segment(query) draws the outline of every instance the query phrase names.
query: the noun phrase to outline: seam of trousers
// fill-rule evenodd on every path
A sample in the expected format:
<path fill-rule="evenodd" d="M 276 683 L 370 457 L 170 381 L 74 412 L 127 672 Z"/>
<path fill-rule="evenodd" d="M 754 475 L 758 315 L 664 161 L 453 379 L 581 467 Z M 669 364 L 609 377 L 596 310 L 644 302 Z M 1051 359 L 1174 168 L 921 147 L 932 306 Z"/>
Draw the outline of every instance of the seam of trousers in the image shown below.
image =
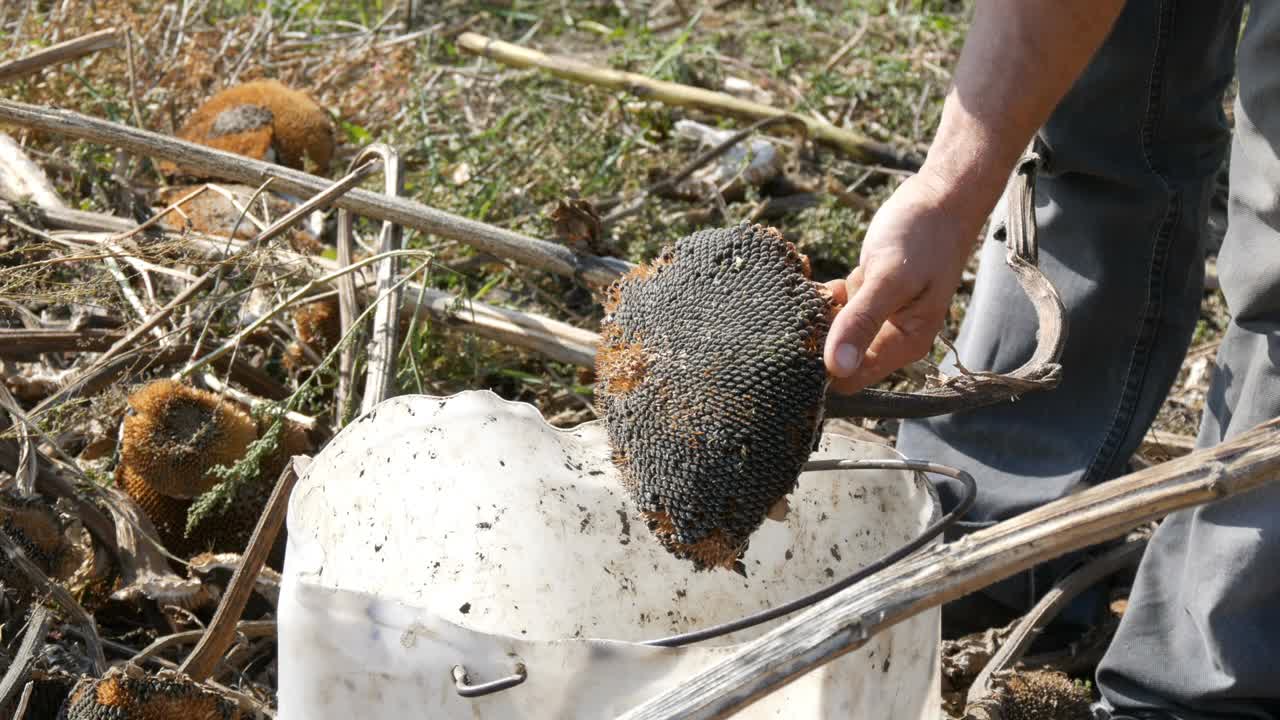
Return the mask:
<path fill-rule="evenodd" d="M 1148 370 L 1165 303 L 1163 281 L 1168 269 L 1168 255 L 1181 210 L 1180 192 L 1171 192 L 1167 177 L 1155 167 L 1151 149 L 1154 143 L 1155 129 L 1163 114 L 1165 68 L 1177 0 L 1169 0 L 1160 4 L 1156 41 L 1149 85 L 1146 111 L 1141 128 L 1141 143 L 1148 170 L 1161 181 L 1167 193 L 1165 215 L 1157 230 L 1147 274 L 1147 294 L 1145 306 L 1141 314 L 1139 334 L 1132 348 L 1120 399 L 1102 443 L 1082 475 L 1082 482 L 1090 486 L 1104 480 L 1116 461 L 1116 456 L 1131 430 Z"/>

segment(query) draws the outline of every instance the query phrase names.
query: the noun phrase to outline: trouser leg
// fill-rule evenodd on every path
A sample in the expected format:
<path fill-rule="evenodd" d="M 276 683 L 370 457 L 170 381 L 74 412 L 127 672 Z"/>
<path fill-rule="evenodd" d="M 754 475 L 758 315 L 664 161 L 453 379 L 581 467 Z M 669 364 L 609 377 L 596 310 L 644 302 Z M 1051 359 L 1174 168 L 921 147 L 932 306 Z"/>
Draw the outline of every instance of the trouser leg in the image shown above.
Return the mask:
<path fill-rule="evenodd" d="M 1193 332 L 1203 288 L 1202 236 L 1213 175 L 1226 149 L 1227 134 L 1220 99 L 1230 80 L 1240 3 L 1130 0 L 1100 51 L 1039 134 L 1049 162 L 1039 181 L 1036 198 L 1042 267 L 1062 295 L 1069 316 L 1061 386 L 1053 391 L 1028 394 L 1015 403 L 902 425 L 898 447 L 908 456 L 956 465 L 971 472 L 981 483 L 978 499 L 964 529 L 980 528 L 1121 473 L 1167 394 Z M 1032 355 L 1036 316 L 1003 261 L 1003 247 L 989 239 L 983 248 L 979 278 L 956 344 L 963 363 L 970 369 L 1011 370 Z M 1012 608 L 1023 609 L 1036 593 L 1035 574 L 1026 573 L 987 592 Z M 944 502 L 954 502 L 954 491 L 943 488 Z"/>
<path fill-rule="evenodd" d="M 1163 709 L 1187 720 L 1280 717 L 1280 483 L 1238 497 L 1175 514 L 1163 521 L 1149 545 L 1117 636 L 1099 669 L 1098 682 L 1106 700 L 1121 707 Z M 1236 104 L 1236 135 L 1232 150 L 1228 231 L 1218 263 L 1223 289 L 1232 318 L 1220 350 L 1198 442 L 1208 447 L 1280 415 L 1280 5 L 1255 0 L 1240 48 L 1240 95 Z"/>

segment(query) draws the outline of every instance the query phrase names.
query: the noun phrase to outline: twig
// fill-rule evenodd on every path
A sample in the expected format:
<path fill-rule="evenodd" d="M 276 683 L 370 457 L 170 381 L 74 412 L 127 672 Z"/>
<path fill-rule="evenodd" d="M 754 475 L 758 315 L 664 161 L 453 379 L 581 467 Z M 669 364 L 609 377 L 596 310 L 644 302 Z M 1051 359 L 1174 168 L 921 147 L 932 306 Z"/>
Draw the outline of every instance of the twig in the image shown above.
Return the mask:
<path fill-rule="evenodd" d="M 0 99 L 0 121 L 118 147 L 136 153 L 166 159 L 195 171 L 253 185 L 270 177 L 282 191 L 305 196 L 320 192 L 332 186 L 328 180 L 303 172 L 72 112 Z M 564 246 L 454 215 L 407 199 L 354 188 L 333 203 L 364 216 L 401 225 L 468 244 L 482 251 L 565 276 L 582 279 L 597 285 L 607 285 L 631 268 L 630 264 L 617 259 L 575 254 Z"/>
<path fill-rule="evenodd" d="M 25 684 L 14 714 L 13 720 L 24 720 L 28 711 L 29 703 L 34 691 L 34 681 L 28 681 Z"/>
<path fill-rule="evenodd" d="M 889 146 L 844 129 L 775 107 L 735 97 L 729 94 L 651 78 L 643 75 L 595 66 L 569 57 L 547 55 L 538 51 L 469 32 L 458 37 L 457 45 L 464 50 L 517 68 L 534 67 L 564 79 L 629 92 L 637 96 L 675 106 L 693 107 L 716 112 L 757 117 L 789 116 L 806 126 L 811 137 L 840 149 L 859 162 L 874 163 L 912 170 L 919 169 L 920 161 Z"/>
<path fill-rule="evenodd" d="M 1103 578 L 1138 563 L 1147 544 L 1147 539 L 1129 541 L 1092 560 L 1054 585 L 1016 626 L 997 652 L 973 681 L 968 692 L 966 704 L 977 706 L 993 693 L 992 679 L 1016 665 L 1042 627 L 1048 624 L 1069 602 Z"/>
<path fill-rule="evenodd" d="M 254 587 L 256 577 L 267 557 L 284 522 L 289 497 L 300 472 L 305 472 L 305 461 L 295 459 L 288 463 L 281 474 L 250 539 L 240 565 L 235 572 L 206 633 L 179 669 L 199 683 L 210 677 L 218 661 L 230 646 L 245 605 Z"/>
<path fill-rule="evenodd" d="M 52 597 L 68 616 L 83 628 L 83 636 L 92 662 L 95 675 L 100 676 L 107 667 L 100 638 L 97 633 L 95 621 L 62 585 L 51 580 L 41 569 L 28 559 L 21 547 L 16 543 L 4 529 L 0 527 L 0 548 L 8 561 L 19 569 L 39 592 L 46 593 Z"/>
<path fill-rule="evenodd" d="M 151 659 L 159 653 L 169 648 L 200 640 L 211 631 L 206 628 L 175 633 L 158 638 L 145 648 L 133 655 L 130 662 L 137 664 L 144 660 Z M 235 627 L 236 634 L 242 635 L 247 638 L 272 636 L 276 633 L 277 625 L 276 620 L 261 620 L 257 621 L 239 621 Z"/>
<path fill-rule="evenodd" d="M 864 14 L 862 22 L 857 30 L 852 37 L 833 54 L 824 65 L 822 69 L 823 74 L 829 73 L 848 56 L 848 55 L 861 41 L 868 29 L 870 24 L 870 18 L 869 14 Z"/>
<path fill-rule="evenodd" d="M 864 645 L 870 637 L 902 621 L 1057 556 L 1121 535 L 1135 526 L 1177 510 L 1244 493 L 1280 478 L 1280 421 L 1269 421 L 1223 444 L 1074 494 L 967 536 L 963 541 L 932 548 L 881 572 L 800 613 L 785 624 L 751 642 L 727 658 L 624 714 L 626 720 L 679 717 L 693 720 L 724 717 L 810 671 Z"/>
<path fill-rule="evenodd" d="M 8 415 L 12 420 L 11 424 L 15 427 L 19 446 L 19 453 L 13 477 L 19 495 L 30 498 L 36 494 L 36 485 L 39 472 L 38 459 L 40 454 L 37 447 L 35 438 L 30 430 L 29 423 L 17 401 L 13 396 L 5 383 L 0 382 L 0 415 Z M 0 430 L 5 429 L 0 425 Z"/>
<path fill-rule="evenodd" d="M 557 361 L 588 367 L 594 364 L 594 349 L 599 339 L 595 333 L 554 319 L 464 299 L 431 288 L 421 288 L 428 303 L 420 307 L 413 297 L 421 287 L 417 285 L 410 285 L 403 300 L 402 315 L 413 316 L 422 312 L 427 312 L 456 326 L 463 326 L 481 336 L 543 354 Z M 112 216 L 96 213 L 79 213 L 73 217 L 49 214 L 49 219 L 56 225 L 66 222 L 82 229 L 112 228 L 117 223 L 129 222 Z M 215 242 L 197 237 L 188 237 L 189 241 L 213 257 L 225 256 L 227 247 L 242 248 L 245 241 Z M 281 249 L 277 254 L 296 264 L 310 263 L 326 269 L 336 269 L 339 264 L 322 257 L 307 257 Z M 254 394 L 277 399 L 281 394 L 253 389 Z M 460 301 L 467 310 L 460 313 L 453 310 Z M 88 238 L 100 242 L 101 238 Z M 0 356 L 4 348 L 0 344 Z"/>
<path fill-rule="evenodd" d="M 399 295 L 392 290 L 397 270 L 396 257 L 388 257 L 378 268 L 376 293 L 383 298 L 376 307 L 370 344 L 366 383 L 360 406 L 361 413 L 368 411 L 375 404 L 385 398 L 390 389 L 394 373 L 394 354 L 398 315 Z M 385 192 L 395 197 L 403 193 L 403 167 L 398 153 L 388 145 L 375 143 L 361 150 L 352 163 L 359 163 L 373 157 L 380 158 L 384 169 Z M 338 386 L 335 395 L 336 415 L 340 424 L 345 421 L 351 408 L 356 343 L 344 342 L 339 360 Z M 355 278 L 345 273 L 338 280 L 339 295 L 340 333 L 344 338 L 350 333 L 357 313 Z M 351 264 L 353 237 L 351 212 L 345 209 L 338 209 L 337 261 L 343 266 Z M 382 253 L 402 249 L 402 232 L 395 223 L 383 222 L 378 252 Z"/>
<path fill-rule="evenodd" d="M 27 681 L 27 677 L 37 658 L 36 652 L 44 641 L 50 618 L 49 609 L 37 603 L 33 608 L 27 622 L 27 627 L 20 646 L 16 654 L 11 660 L 9 666 L 0 682 L 0 709 L 7 707 L 16 692 Z"/>
<path fill-rule="evenodd" d="M 0 84 L 36 72 L 48 66 L 64 63 L 103 49 L 115 47 L 119 44 L 117 29 L 110 28 L 63 42 L 20 58 L 4 63 L 0 63 Z"/>
<path fill-rule="evenodd" d="M 313 209 L 325 204 L 352 187 L 372 169 L 364 165 L 338 181 L 292 211 L 244 245 L 237 254 L 231 256 L 192 283 L 158 311 L 97 358 L 84 372 L 87 373 L 101 366 L 125 349 L 132 346 L 137 339 L 155 327 L 177 308 L 183 305 L 193 297 L 206 285 L 217 277 L 220 270 L 227 264 L 250 252 L 258 246 L 286 230 L 295 222 Z"/>

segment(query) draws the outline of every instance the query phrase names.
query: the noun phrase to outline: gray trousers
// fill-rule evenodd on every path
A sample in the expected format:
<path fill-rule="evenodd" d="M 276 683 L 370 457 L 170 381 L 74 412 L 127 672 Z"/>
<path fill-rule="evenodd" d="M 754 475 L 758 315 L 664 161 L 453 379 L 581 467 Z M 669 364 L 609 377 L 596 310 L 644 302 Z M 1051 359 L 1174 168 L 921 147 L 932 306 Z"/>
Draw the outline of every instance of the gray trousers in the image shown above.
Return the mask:
<path fill-rule="evenodd" d="M 964 528 L 975 530 L 1123 473 L 1175 378 L 1197 322 L 1202 295 L 1204 230 L 1213 177 L 1231 141 L 1229 226 L 1217 267 L 1232 318 L 1218 357 L 1198 443 L 1207 447 L 1280 415 L 1280 58 L 1280 0 L 1254 0 L 1237 52 L 1243 0 L 1130 0 L 1106 44 L 1039 134 L 1048 164 L 1036 191 L 1042 267 L 1060 290 L 1070 318 L 1061 388 L 995 408 L 904 424 L 898 446 L 905 455 L 960 466 L 979 478 L 979 498 Z M 1161 523 L 1143 559 L 1126 614 L 1096 677 L 1105 700 L 1121 710 L 1154 709 L 1184 720 L 1280 717 L 1280 483 L 1236 498 L 1174 514 Z M 1031 355 L 1036 317 L 1003 262 L 1003 246 L 989 239 L 957 348 L 967 368 L 1008 371 Z M 992 599 L 1023 610 L 1047 584 L 1043 567 L 988 590 Z M 1238 60 L 1240 87 L 1232 143 L 1221 107 Z"/>

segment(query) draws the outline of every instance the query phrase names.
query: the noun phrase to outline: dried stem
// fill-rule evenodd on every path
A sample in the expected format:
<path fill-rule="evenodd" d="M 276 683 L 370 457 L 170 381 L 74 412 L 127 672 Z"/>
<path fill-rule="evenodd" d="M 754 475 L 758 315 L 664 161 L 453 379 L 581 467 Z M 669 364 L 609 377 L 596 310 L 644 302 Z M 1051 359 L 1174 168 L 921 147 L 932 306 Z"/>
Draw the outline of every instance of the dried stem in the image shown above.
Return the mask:
<path fill-rule="evenodd" d="M 305 471 L 305 460 L 295 459 L 287 464 L 280 476 L 250 539 L 240 565 L 236 570 L 208 628 L 196 647 L 179 669 L 199 683 L 207 679 L 234 639 L 236 628 L 255 583 L 256 578 L 264 563 L 284 522 L 290 494 L 300 473 Z"/>
<path fill-rule="evenodd" d="M 967 697 L 967 705 L 985 708 L 995 690 L 991 680 L 1015 666 L 1032 642 L 1040 629 L 1046 625 L 1077 596 L 1105 577 L 1138 563 L 1147 545 L 1147 539 L 1130 541 L 1096 558 L 1058 582 L 1017 625 L 971 685 Z M 971 720 L 982 720 L 983 709 Z"/>
<path fill-rule="evenodd" d="M 50 619 L 50 611 L 42 605 L 37 604 L 33 608 L 27 621 L 27 627 L 16 655 L 11 659 L 9 667 L 0 681 L 0 709 L 7 707 L 14 695 L 26 682 L 31 669 L 37 659 L 37 652 L 44 641 Z"/>
<path fill-rule="evenodd" d="M 918 169 L 920 163 L 918 159 L 855 133 L 809 117 L 723 93 L 671 82 L 656 80 L 643 75 L 595 66 L 570 57 L 548 55 L 541 52 L 467 31 L 458 37 L 457 45 L 466 51 L 518 68 L 534 67 L 566 80 L 624 91 L 669 105 L 691 107 L 727 114 L 760 118 L 787 116 L 806 126 L 812 138 L 841 149 L 856 161 L 912 170 Z"/>
<path fill-rule="evenodd" d="M 119 37 L 116 29 L 109 28 L 69 40 L 5 63 L 0 63 L 0 83 L 8 82 L 20 77 L 34 73 L 46 67 L 71 61 L 100 50 L 119 46 Z"/>
<path fill-rule="evenodd" d="M 0 121 L 118 147 L 139 154 L 165 159 L 197 172 L 253 185 L 271 177 L 282 191 L 306 196 L 322 191 L 332 185 L 328 180 L 310 174 L 73 112 L 0 99 Z M 387 221 L 468 244 L 484 252 L 569 277 L 579 278 L 598 285 L 607 285 L 631 268 L 630 264 L 616 259 L 576 254 L 561 245 L 528 237 L 512 231 L 461 217 L 403 198 L 354 189 L 336 200 L 334 204 L 370 218 Z"/>

